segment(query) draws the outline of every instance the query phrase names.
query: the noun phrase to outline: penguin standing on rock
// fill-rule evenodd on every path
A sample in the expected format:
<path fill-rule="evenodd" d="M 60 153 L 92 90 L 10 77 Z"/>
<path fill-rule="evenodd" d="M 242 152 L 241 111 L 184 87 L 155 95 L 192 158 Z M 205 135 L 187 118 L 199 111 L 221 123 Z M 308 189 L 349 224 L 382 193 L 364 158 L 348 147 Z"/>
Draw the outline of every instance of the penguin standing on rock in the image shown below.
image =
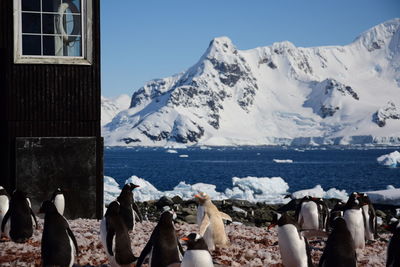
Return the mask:
<path fill-rule="evenodd" d="M 375 210 L 367 194 L 365 193 L 358 193 L 359 196 L 358 199 L 360 202 L 364 223 L 365 233 L 364 231 L 366 241 L 370 240 L 374 240 L 377 229 L 377 219 Z"/>
<path fill-rule="evenodd" d="M 400 252 L 399 254 L 400 248 L 400 223 L 397 219 L 397 221 L 393 222 L 388 226 L 386 227 L 389 231 L 393 233 L 393 234 L 390 240 L 387 251 L 387 258 L 386 267 L 396 267 L 400 266 Z"/>
<path fill-rule="evenodd" d="M 109 205 L 104 217 L 101 222 L 100 227 L 100 233 L 101 241 L 105 250 L 111 266 L 114 267 L 127 266 L 131 266 L 137 259 L 133 254 L 131 247 L 130 237 L 129 236 L 127 227 L 119 214 L 120 210 L 120 204 L 116 201 L 112 201 Z"/>
<path fill-rule="evenodd" d="M 33 234 L 33 219 L 37 227 L 38 224 L 35 216 L 28 202 L 26 193 L 18 190 L 13 192 L 10 202 L 9 208 L 4 217 L 1 226 L 1 232 L 4 232 L 7 223 L 9 223 L 9 236 L 11 240 L 17 243 L 23 243 L 27 241 Z"/>
<path fill-rule="evenodd" d="M 182 259 L 183 251 L 182 247 L 179 242 L 177 238 L 175 229 L 173 221 L 176 217 L 175 213 L 169 210 L 162 213 L 158 223 L 154 229 L 151 235 L 149 240 L 144 248 L 141 253 L 137 262 L 136 267 L 141 267 L 144 261 L 148 256 L 149 260 L 149 267 L 166 267 L 179 266 Z"/>
<path fill-rule="evenodd" d="M 320 259 L 319 267 L 357 267 L 357 261 L 356 252 L 352 236 L 347 227 L 346 222 L 343 218 L 339 217 L 332 221 L 332 225 L 333 229 L 327 240 L 325 248 L 323 254 Z"/>
<path fill-rule="evenodd" d="M 199 203 L 197 211 L 197 223 L 200 227 L 199 234 L 203 237 L 207 244 L 209 250 L 211 251 L 215 250 L 215 247 L 227 247 L 230 243 L 225 231 L 223 220 L 233 221 L 229 215 L 219 211 L 216 206 L 212 203 L 210 197 L 206 193 L 202 192 L 194 196 L 197 198 Z"/>
<path fill-rule="evenodd" d="M 310 249 L 307 240 L 299 231 L 298 226 L 295 220 L 285 213 L 281 217 L 278 213 L 274 215 L 274 219 L 268 229 L 278 224 L 278 241 L 282 262 L 285 267 L 313 267 L 312 258 L 311 259 Z"/>
<path fill-rule="evenodd" d="M 298 223 L 301 229 L 310 230 L 325 230 L 326 228 L 329 213 L 328 209 L 326 205 L 321 198 L 316 198 L 309 196 L 305 196 L 300 202 L 297 209 L 295 214 L 298 219 Z"/>
<path fill-rule="evenodd" d="M 43 202 L 38 213 L 45 213 L 44 221 L 44 225 L 41 244 L 41 250 L 42 266 L 73 266 L 75 259 L 75 253 L 78 254 L 78 246 L 74 235 L 71 230 L 67 221 L 58 211 L 53 202 L 47 200 Z"/>
<path fill-rule="evenodd" d="M 9 208 L 9 197 L 5 189 L 1 186 L 0 187 L 0 226 L 1 226 L 3 219 L 5 215 Z M 9 229 L 6 229 L 10 226 L 9 225 L 8 223 L 5 230 L 5 235 L 9 235 Z M 0 239 L 1 237 L 3 233 L 4 232 L 0 231 Z"/>
<path fill-rule="evenodd" d="M 186 237 L 180 239 L 185 242 L 187 246 L 187 249 L 182 260 L 181 267 L 214 267 L 213 263 L 212 258 L 205 241 L 201 236 L 195 233 L 191 233 Z"/>
<path fill-rule="evenodd" d="M 355 247 L 357 249 L 364 249 L 365 247 L 364 221 L 359 200 L 358 201 L 359 196 L 357 193 L 353 192 L 350 196 L 347 202 L 344 207 L 344 212 L 343 217 L 346 222 L 347 227 L 351 234 L 354 241 Z"/>
<path fill-rule="evenodd" d="M 127 227 L 129 231 L 133 230 L 135 226 L 135 217 L 137 217 L 141 223 L 142 221 L 142 216 L 137 205 L 134 201 L 133 197 L 133 193 L 132 191 L 139 186 L 132 183 L 127 183 L 129 184 L 125 184 L 120 194 L 117 199 L 117 200 L 120 204 L 120 214 Z"/>
<path fill-rule="evenodd" d="M 53 193 L 51 199 L 51 200 L 54 204 L 58 212 L 62 215 L 63 215 L 65 207 L 65 200 L 64 195 L 60 188 L 57 188 Z"/>

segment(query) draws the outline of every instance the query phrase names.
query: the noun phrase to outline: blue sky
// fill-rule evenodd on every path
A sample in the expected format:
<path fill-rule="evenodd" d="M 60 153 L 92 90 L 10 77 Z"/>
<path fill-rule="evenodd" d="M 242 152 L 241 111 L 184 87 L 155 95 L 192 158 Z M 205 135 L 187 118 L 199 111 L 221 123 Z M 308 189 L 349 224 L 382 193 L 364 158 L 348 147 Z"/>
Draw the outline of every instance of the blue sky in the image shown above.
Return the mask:
<path fill-rule="evenodd" d="M 203 0 L 199 1 L 189 0 L 119 0 L 115 1 L 103 0 L 101 4 L 101 20 L 102 96 L 113 97 L 124 93 L 130 95 L 147 81 L 156 78 L 162 78 L 183 71 L 196 63 L 214 37 L 227 36 L 231 39 L 238 49 L 249 49 L 287 40 L 298 46 L 344 45 L 349 43 L 362 32 L 375 25 L 390 19 L 400 16 L 400 0 L 278 0 L 274 1 L 262 0 Z"/>

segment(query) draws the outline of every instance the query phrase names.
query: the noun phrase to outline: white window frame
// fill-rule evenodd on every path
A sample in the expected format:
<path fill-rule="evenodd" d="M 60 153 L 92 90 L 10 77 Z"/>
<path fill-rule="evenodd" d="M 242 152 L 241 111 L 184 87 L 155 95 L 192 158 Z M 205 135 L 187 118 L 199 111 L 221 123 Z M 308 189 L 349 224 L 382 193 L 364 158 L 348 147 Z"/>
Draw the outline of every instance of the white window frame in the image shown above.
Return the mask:
<path fill-rule="evenodd" d="M 67 64 L 88 65 L 92 64 L 93 53 L 92 52 L 93 48 L 92 35 L 92 0 L 82 0 L 81 19 L 81 41 L 82 56 L 78 57 L 70 56 L 53 56 L 31 55 L 22 55 L 22 11 L 21 4 L 22 0 L 13 0 L 14 38 L 14 64 Z"/>

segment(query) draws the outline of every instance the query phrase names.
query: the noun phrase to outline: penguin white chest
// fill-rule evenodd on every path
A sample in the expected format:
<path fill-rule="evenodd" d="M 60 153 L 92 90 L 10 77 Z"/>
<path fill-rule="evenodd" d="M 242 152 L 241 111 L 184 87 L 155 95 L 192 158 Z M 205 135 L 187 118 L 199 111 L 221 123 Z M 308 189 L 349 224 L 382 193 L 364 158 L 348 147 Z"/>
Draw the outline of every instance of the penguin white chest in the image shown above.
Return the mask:
<path fill-rule="evenodd" d="M 8 210 L 9 206 L 9 200 L 7 196 L 3 195 L 1 195 L 0 198 L 0 216 L 4 216 Z"/>
<path fill-rule="evenodd" d="M 374 240 L 374 233 L 372 228 L 371 227 L 370 220 L 371 220 L 369 212 L 369 207 L 368 205 L 364 205 L 363 207 L 362 205 L 362 212 L 364 217 L 365 235 L 365 239 L 368 240 Z"/>
<path fill-rule="evenodd" d="M 344 213 L 343 217 L 346 222 L 347 227 L 351 234 L 353 238 L 355 244 L 355 248 L 358 249 L 364 249 L 365 245 L 364 234 L 364 222 L 361 209 L 349 209 L 344 212 Z"/>
<path fill-rule="evenodd" d="M 187 250 L 183 258 L 181 265 L 181 267 L 210 267 L 214 266 L 212 260 L 211 256 L 209 252 L 205 250 Z"/>
<path fill-rule="evenodd" d="M 310 230 L 313 229 L 318 230 L 319 228 L 319 216 L 318 207 L 316 203 L 311 201 L 306 202 L 302 203 L 301 210 L 299 216 L 299 222 L 302 229 L 306 229 Z"/>
<path fill-rule="evenodd" d="M 205 210 L 203 206 L 201 205 L 200 204 L 197 208 L 197 214 L 196 221 L 198 225 L 201 225 L 201 223 L 203 219 L 205 212 Z"/>
<path fill-rule="evenodd" d="M 54 205 L 55 205 L 58 212 L 62 215 L 63 215 L 65 207 L 65 200 L 63 195 L 62 194 L 58 194 L 57 196 L 56 194 L 54 201 Z"/>
<path fill-rule="evenodd" d="M 300 236 L 295 226 L 291 224 L 286 224 L 278 227 L 278 237 L 279 241 L 278 241 L 283 265 L 286 267 L 307 267 L 308 262 L 304 238 Z"/>

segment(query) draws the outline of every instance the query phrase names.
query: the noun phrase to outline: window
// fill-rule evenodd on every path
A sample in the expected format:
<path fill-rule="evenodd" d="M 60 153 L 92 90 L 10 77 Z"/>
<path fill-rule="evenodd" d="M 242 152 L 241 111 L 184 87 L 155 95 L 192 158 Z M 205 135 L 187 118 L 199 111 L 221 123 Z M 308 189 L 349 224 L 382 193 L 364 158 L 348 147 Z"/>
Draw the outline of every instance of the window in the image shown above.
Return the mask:
<path fill-rule="evenodd" d="M 91 32 L 89 23 L 91 22 L 91 0 L 14 0 L 14 36 L 15 40 L 14 45 L 15 63 L 72 64 L 91 64 Z"/>

